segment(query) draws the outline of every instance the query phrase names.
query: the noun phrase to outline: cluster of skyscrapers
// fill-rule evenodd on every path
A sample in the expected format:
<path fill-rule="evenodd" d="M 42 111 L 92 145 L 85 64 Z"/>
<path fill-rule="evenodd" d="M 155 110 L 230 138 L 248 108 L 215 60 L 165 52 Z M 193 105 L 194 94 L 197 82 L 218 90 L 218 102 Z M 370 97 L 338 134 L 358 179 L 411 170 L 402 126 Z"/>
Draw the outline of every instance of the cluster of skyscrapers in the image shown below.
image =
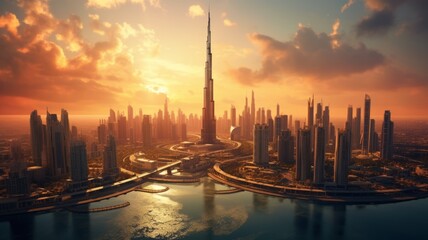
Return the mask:
<path fill-rule="evenodd" d="M 348 173 L 348 167 L 352 158 L 352 150 L 360 150 L 362 156 L 371 155 L 379 150 L 379 137 L 375 130 L 375 123 L 374 119 L 370 119 L 370 97 L 366 94 L 364 104 L 364 120 L 362 133 L 360 132 L 361 118 L 361 110 L 357 107 L 355 119 L 353 115 L 352 105 L 348 107 L 347 116 L 347 120 L 343 129 L 336 129 L 334 125 L 330 122 L 330 111 L 328 106 L 322 107 L 322 103 L 318 103 L 316 112 L 314 115 L 314 98 L 308 100 L 308 114 L 307 121 L 300 129 L 300 122 L 295 122 L 295 132 L 291 131 L 292 125 L 287 115 L 279 115 L 279 106 L 277 106 L 277 115 L 274 122 L 269 116 L 266 121 L 261 124 L 257 123 L 254 126 L 254 141 L 253 160 L 256 165 L 267 165 L 269 162 L 269 154 L 266 154 L 270 142 L 274 151 L 277 155 L 277 161 L 281 163 L 295 163 L 295 179 L 299 182 L 311 182 L 316 185 L 320 185 L 324 184 L 326 180 L 325 173 L 325 166 L 326 152 L 334 153 L 334 157 L 333 182 L 338 186 L 343 186 L 347 185 Z M 391 120 L 391 112 L 385 111 L 380 144 L 380 158 L 386 160 L 392 160 L 393 144 L 393 123 Z M 243 113 L 252 116 L 248 112 L 247 106 Z M 243 139 L 250 137 L 244 133 Z"/>

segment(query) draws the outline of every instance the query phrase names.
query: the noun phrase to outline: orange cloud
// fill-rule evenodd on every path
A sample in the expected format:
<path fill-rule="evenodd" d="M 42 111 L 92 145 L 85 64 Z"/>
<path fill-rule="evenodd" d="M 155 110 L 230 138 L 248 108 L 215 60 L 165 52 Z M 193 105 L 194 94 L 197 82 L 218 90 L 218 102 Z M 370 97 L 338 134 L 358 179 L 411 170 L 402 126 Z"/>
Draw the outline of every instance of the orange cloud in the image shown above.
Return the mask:
<path fill-rule="evenodd" d="M 19 21 L 13 13 L 6 13 L 5 15 L 1 16 L 0 17 L 0 28 L 6 28 L 9 32 L 15 36 L 19 35 L 18 34 L 18 27 L 20 26 L 20 22 Z"/>
<path fill-rule="evenodd" d="M 200 5 L 191 5 L 188 10 L 188 15 L 193 18 L 196 17 L 200 16 L 204 16 L 205 14 L 204 10 L 203 9 Z"/>
<path fill-rule="evenodd" d="M 149 42 L 154 43 L 154 33 L 142 26 L 135 28 L 126 23 L 114 24 L 103 22 L 95 14 L 91 18 L 90 27 L 104 34 L 105 39 L 94 43 L 86 42 L 82 37 L 82 31 L 85 27 L 78 16 L 73 15 L 65 19 L 58 19 L 53 16 L 45 0 L 34 0 L 30 1 L 20 1 L 19 6 L 25 11 L 24 20 L 21 25 L 14 15 L 8 13 L 0 16 L 0 87 L 0 102 L 15 100 L 17 109 L 26 109 L 25 113 L 36 107 L 56 106 L 83 111 L 81 106 L 85 106 L 85 110 L 94 109 L 100 105 L 114 105 L 134 98 L 137 91 L 146 93 L 150 92 L 142 86 L 143 81 L 139 73 L 134 67 L 133 59 L 124 46 L 123 40 L 133 37 L 139 37 L 144 41 L 146 36 L 150 36 Z M 0 114 L 7 114 L 17 111 L 12 108 L 14 104 L 3 104 L 0 109 Z M 67 50 L 75 54 L 66 54 Z M 64 48 L 59 44 L 63 43 Z M 26 107 L 24 101 L 28 103 Z"/>
<path fill-rule="evenodd" d="M 285 76 L 293 76 L 308 77 L 312 79 L 325 80 L 342 76 L 346 76 L 371 70 L 385 63 L 385 57 L 380 53 L 374 50 L 369 49 L 362 43 L 356 46 L 352 46 L 348 44 L 339 42 L 340 36 L 337 32 L 331 36 L 324 33 L 315 33 L 311 28 L 300 26 L 292 41 L 282 42 L 278 41 L 268 36 L 260 34 L 251 34 L 249 37 L 252 42 L 260 48 L 262 56 L 262 67 L 258 70 L 252 70 L 245 67 L 231 70 L 230 73 L 234 79 L 244 84 L 253 84 L 264 81 L 278 82 Z"/>

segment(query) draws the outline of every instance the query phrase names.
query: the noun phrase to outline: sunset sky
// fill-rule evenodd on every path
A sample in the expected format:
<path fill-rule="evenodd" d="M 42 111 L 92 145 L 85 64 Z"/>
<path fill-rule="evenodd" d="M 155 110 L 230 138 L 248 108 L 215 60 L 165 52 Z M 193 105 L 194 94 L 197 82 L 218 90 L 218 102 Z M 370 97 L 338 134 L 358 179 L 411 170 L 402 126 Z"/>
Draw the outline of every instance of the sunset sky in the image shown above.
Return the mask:
<path fill-rule="evenodd" d="M 423 0 L 211 0 L 211 8 L 214 96 L 218 118 L 234 104 L 241 113 L 246 96 L 250 97 L 253 89 L 256 96 L 256 106 L 273 109 L 279 103 L 283 113 L 304 118 L 308 98 L 314 94 L 316 100 L 328 104 L 334 117 L 345 117 L 346 106 L 363 107 L 365 92 L 372 97 L 372 116 L 382 116 L 384 109 L 390 109 L 394 117 L 428 117 L 428 1 Z M 33 109 L 57 111 L 64 107 L 71 114 L 107 114 L 109 108 L 124 110 L 129 103 L 137 111 L 140 106 L 145 114 L 152 114 L 162 106 L 166 95 L 170 102 L 170 109 L 201 114 L 207 27 L 208 1 L 187 0 L 0 0 L 0 114 L 29 114 Z"/>

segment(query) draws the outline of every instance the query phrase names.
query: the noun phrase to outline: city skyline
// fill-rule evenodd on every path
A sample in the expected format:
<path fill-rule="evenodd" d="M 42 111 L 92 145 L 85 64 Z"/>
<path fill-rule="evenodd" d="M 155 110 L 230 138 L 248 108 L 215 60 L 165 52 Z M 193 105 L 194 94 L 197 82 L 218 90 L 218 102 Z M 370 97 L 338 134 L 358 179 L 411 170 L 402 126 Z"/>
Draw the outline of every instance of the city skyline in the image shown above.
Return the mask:
<path fill-rule="evenodd" d="M 394 112 L 394 118 L 413 117 L 427 117 L 424 108 L 427 72 L 422 66 L 428 49 L 421 43 L 426 37 L 422 23 L 426 19 L 421 1 L 403 1 L 393 4 L 372 0 L 360 1 L 329 1 L 323 4 L 304 1 L 275 1 L 268 5 L 253 1 L 216 1 L 211 4 L 211 25 L 214 32 L 212 49 L 216 54 L 213 60 L 213 70 L 217 117 L 233 105 L 243 110 L 243 99 L 254 91 L 257 97 L 257 107 L 273 110 L 278 102 L 283 114 L 292 114 L 303 121 L 307 97 L 315 93 L 315 99 L 334 110 L 332 116 L 344 118 L 349 104 L 357 108 L 363 108 L 362 95 L 369 94 L 374 102 L 371 111 L 373 118 L 382 118 L 385 108 Z M 1 49 L 5 60 L 0 63 L 1 84 L 0 99 L 4 104 L 0 108 L 0 114 L 27 114 L 35 109 L 51 108 L 55 112 L 64 107 L 75 114 L 101 114 L 108 108 L 125 109 L 127 105 L 142 107 L 145 114 L 153 114 L 168 96 L 171 110 L 181 108 L 184 112 L 200 114 L 200 98 L 202 100 L 204 51 L 204 34 L 208 9 L 208 1 L 143 1 L 139 3 L 124 1 L 64 1 L 60 4 L 50 1 L 6 1 L 1 4 L 0 21 Z M 375 21 L 378 15 L 390 17 L 383 25 Z M 413 41 L 405 50 L 401 45 Z M 309 14 L 318 5 L 317 14 Z"/>

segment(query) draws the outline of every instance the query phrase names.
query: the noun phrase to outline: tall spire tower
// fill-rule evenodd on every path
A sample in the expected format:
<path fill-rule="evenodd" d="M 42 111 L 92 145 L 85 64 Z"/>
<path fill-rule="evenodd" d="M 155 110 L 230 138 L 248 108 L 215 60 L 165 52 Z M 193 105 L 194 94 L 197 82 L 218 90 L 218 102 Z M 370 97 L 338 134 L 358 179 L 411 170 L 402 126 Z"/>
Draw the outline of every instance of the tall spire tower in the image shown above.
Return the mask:
<path fill-rule="evenodd" d="M 202 118 L 201 141 L 202 144 L 211 144 L 216 142 L 216 123 L 214 111 L 213 85 L 212 70 L 212 64 L 211 41 L 210 16 L 210 12 L 208 12 L 207 42 L 207 59 L 205 65 L 205 75 L 204 100 L 204 105 L 202 109 Z"/>

